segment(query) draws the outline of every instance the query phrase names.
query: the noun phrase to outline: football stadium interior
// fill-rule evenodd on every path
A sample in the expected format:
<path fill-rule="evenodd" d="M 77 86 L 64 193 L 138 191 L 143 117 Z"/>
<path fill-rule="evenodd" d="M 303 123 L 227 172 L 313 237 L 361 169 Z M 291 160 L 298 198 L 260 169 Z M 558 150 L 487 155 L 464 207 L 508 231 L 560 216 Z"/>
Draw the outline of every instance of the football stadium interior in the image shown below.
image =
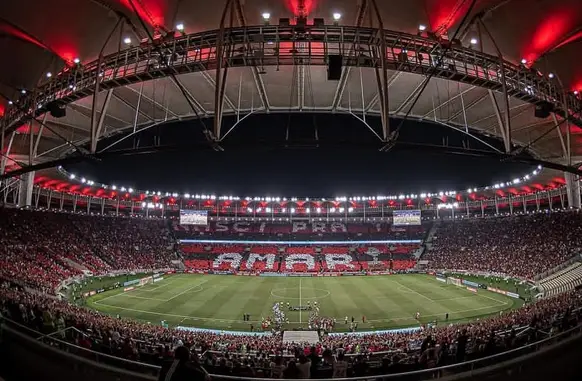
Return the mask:
<path fill-rule="evenodd" d="M 582 165 L 582 4 L 579 0 L 415 0 L 405 3 L 394 0 L 53 0 L 24 0 L 0 5 L 0 117 L 0 380 L 236 380 L 259 379 L 526 380 L 551 378 L 580 381 L 582 372 L 576 364 L 582 345 L 582 227 L 580 179 Z"/>

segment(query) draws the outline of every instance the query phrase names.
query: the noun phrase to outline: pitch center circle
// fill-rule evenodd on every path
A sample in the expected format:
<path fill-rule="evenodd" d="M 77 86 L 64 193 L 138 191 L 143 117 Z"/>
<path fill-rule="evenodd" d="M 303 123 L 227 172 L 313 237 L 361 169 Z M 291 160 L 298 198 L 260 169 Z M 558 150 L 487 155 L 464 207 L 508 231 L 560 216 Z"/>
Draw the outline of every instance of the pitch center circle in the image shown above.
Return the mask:
<path fill-rule="evenodd" d="M 301 287 L 302 292 L 307 290 L 312 291 L 315 296 L 302 296 L 301 298 L 297 297 L 290 297 L 281 294 L 285 294 L 287 290 L 291 290 L 294 295 L 297 295 L 298 291 L 298 288 L 279 288 L 271 290 L 271 295 L 276 298 L 279 298 L 284 300 L 288 299 L 295 300 L 307 300 L 320 299 L 328 297 L 332 293 L 328 290 L 324 289 L 305 287 Z"/>

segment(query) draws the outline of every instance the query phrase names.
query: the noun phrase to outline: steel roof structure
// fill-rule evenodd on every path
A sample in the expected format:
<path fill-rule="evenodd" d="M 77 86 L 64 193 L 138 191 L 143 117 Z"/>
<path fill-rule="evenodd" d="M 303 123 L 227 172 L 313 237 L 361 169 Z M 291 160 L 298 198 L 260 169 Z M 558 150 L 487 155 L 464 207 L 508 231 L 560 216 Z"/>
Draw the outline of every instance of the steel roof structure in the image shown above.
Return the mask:
<path fill-rule="evenodd" d="M 505 150 L 500 154 L 514 154 L 524 147 L 539 159 L 568 166 L 577 163 L 582 155 L 582 104 L 578 91 L 582 91 L 582 2 L 575 0 L 529 2 L 525 0 L 414 0 L 404 3 L 394 0 L 221 0 L 217 1 L 143 0 L 57 0 L 49 2 L 25 0 L 0 6 L 0 48 L 10 57 L 0 62 L 0 102 L 3 153 L 1 174 L 20 167 L 55 160 L 80 151 L 92 156 L 109 147 L 98 146 L 102 139 L 134 133 L 175 120 L 199 120 L 211 144 L 218 146 L 236 126 L 222 123 L 222 115 L 235 115 L 238 122 L 255 113 L 294 112 L 326 112 L 351 114 L 372 130 L 365 121 L 371 116 L 381 116 L 382 130 L 373 132 L 388 147 L 397 136 L 399 117 L 428 120 L 467 132 L 476 131 L 503 139 Z M 327 77 L 329 55 L 342 55 L 343 67 L 340 80 L 330 82 Z M 544 104 L 553 111 L 547 118 L 535 118 L 534 109 Z M 51 107 L 66 107 L 66 117 L 55 118 L 47 111 Z"/>

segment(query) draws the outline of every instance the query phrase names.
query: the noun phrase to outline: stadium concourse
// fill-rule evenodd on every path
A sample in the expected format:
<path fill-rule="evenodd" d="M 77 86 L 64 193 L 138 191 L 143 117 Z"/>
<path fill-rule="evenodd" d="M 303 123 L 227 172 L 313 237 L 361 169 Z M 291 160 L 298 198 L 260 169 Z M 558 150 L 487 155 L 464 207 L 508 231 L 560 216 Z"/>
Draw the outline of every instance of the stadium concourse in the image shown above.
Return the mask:
<path fill-rule="evenodd" d="M 561 264 L 574 255 L 582 244 L 582 221 L 578 212 L 537 213 L 511 217 L 442 221 L 411 227 L 395 227 L 388 224 L 359 224 L 283 223 L 257 224 L 242 222 L 210 224 L 203 232 L 177 226 L 171 220 L 96 216 L 3 208 L 0 212 L 0 309 L 2 316 L 46 334 L 59 332 L 59 337 L 85 348 L 147 363 L 158 364 L 172 356 L 175 348 L 184 344 L 203 356 L 199 358 L 211 373 L 239 375 L 275 376 L 282 370 L 293 372 L 297 364 L 312 364 L 300 368 L 314 376 L 331 376 L 335 361 L 348 361 L 345 375 L 366 375 L 414 370 L 437 365 L 443 365 L 504 351 L 578 324 L 582 299 L 580 293 L 572 290 L 554 297 L 531 301 L 521 308 L 463 324 L 423 325 L 420 330 L 397 332 L 390 331 L 335 335 L 327 334 L 334 325 L 330 320 L 315 344 L 284 342 L 279 333 L 268 331 L 260 336 L 214 331 L 179 330 L 103 314 L 56 296 L 67 279 L 90 273 L 94 275 L 147 272 L 163 269 L 172 272 L 184 265 L 195 272 L 262 273 L 292 273 L 311 272 L 315 274 L 357 272 L 362 275 L 378 272 L 388 274 L 414 268 L 418 261 L 429 260 L 429 269 L 481 272 L 526 279 Z M 363 236 L 371 239 L 382 237 L 388 242 L 396 235 L 404 244 L 355 244 Z M 211 242 L 227 237 L 240 240 L 238 244 L 217 244 Z M 309 236 L 317 236 L 320 242 L 311 246 L 302 242 Z M 185 239 L 200 239 L 202 234 L 207 243 L 186 243 Z M 324 240 L 328 235 L 345 243 L 338 245 Z"/>

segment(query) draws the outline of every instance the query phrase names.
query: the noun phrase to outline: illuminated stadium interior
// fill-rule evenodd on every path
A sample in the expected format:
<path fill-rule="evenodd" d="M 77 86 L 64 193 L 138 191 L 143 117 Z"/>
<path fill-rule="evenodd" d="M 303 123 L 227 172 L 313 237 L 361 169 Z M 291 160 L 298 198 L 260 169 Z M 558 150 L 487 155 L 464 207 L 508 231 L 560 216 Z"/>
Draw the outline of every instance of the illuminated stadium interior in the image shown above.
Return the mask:
<path fill-rule="evenodd" d="M 0 379 L 181 380 L 388 378 L 529 379 L 563 369 L 564 379 L 579 379 L 579 368 L 562 364 L 579 353 L 582 328 L 582 226 L 580 183 L 582 156 L 582 70 L 582 2 L 571 0 L 528 2 L 524 0 L 415 0 L 407 3 L 379 0 L 221 0 L 217 2 L 168 0 L 109 0 L 51 1 L 25 0 L 0 6 L 0 48 L 8 56 L 0 64 L 0 326 Z"/>

